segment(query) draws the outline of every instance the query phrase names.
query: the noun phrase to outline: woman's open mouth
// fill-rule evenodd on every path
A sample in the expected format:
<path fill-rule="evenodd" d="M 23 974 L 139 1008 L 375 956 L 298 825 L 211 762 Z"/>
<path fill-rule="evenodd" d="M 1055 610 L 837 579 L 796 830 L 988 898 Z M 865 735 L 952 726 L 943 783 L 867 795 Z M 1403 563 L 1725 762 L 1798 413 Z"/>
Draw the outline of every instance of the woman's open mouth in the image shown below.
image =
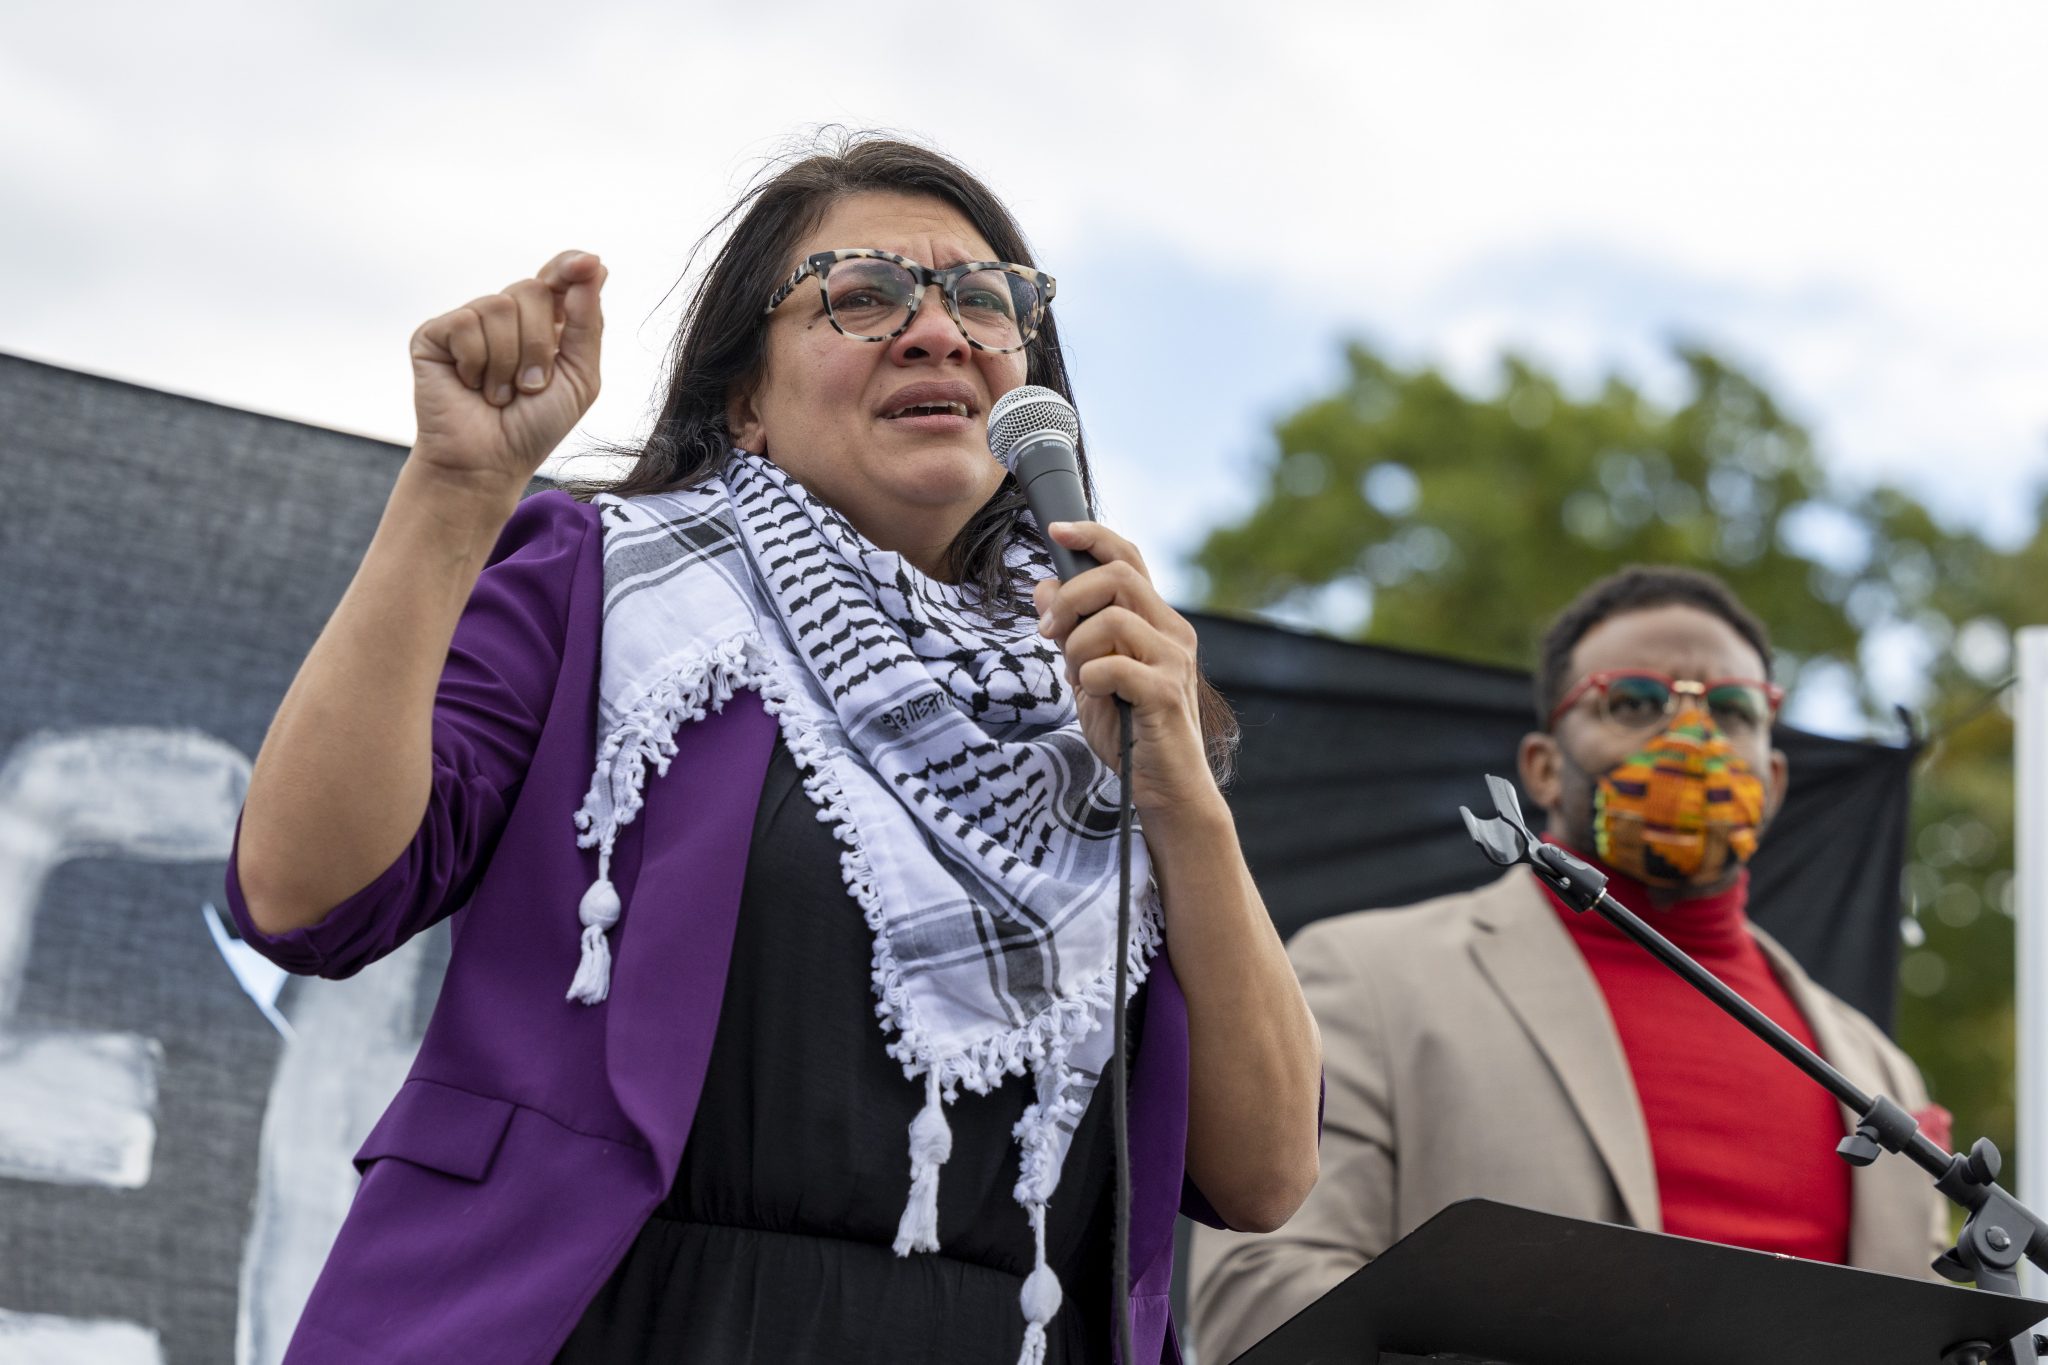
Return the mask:
<path fill-rule="evenodd" d="M 906 386 L 888 398 L 878 415 L 882 420 L 914 431 L 951 434 L 969 430 L 978 413 L 978 404 L 972 387 L 957 381 L 915 383 Z"/>

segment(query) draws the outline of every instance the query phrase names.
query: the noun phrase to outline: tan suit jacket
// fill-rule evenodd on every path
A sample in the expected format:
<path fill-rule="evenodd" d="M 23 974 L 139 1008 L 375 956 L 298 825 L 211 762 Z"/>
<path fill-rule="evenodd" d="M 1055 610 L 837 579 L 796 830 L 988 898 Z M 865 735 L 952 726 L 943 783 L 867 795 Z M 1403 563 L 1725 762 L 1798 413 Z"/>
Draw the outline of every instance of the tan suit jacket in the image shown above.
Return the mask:
<path fill-rule="evenodd" d="M 1319 1181 L 1305 1204 L 1281 1230 L 1263 1236 L 1196 1228 L 1190 1272 L 1192 1317 L 1202 1365 L 1223 1365 L 1444 1207 L 1475 1196 L 1586 1219 L 1661 1230 L 1660 1204 L 1648 1135 L 1626 1058 L 1592 972 L 1531 874 L 1520 867 L 1480 890 L 1401 909 L 1355 913 L 1315 922 L 1296 935 L 1288 949 L 1321 1030 L 1327 1086 Z M 1947 1243 L 1947 1212 L 1926 1175 L 1905 1159 L 1889 1155 L 1853 1174 L 1850 1259 L 1853 1265 L 1918 1278 Z M 1814 983 L 1783 948 L 1759 931 L 1756 936 L 1773 968 L 1811 1026 L 1820 1052 L 1858 1087 L 1887 1094 L 1911 1112 L 1929 1103 L 1916 1067 L 1870 1021 Z"/>

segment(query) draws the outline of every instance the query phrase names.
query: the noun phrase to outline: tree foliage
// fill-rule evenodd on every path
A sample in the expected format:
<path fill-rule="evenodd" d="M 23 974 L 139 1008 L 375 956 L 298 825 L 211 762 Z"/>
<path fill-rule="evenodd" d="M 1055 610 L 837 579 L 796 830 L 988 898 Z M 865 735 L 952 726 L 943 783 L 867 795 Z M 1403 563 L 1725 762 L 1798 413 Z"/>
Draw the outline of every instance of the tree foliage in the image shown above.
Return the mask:
<path fill-rule="evenodd" d="M 1901 1041 L 1922 1065 L 1939 1100 L 1956 1112 L 1959 1139 L 1989 1134 L 2010 1154 L 2013 1131 L 2012 731 L 1999 689 L 2010 668 L 2012 629 L 2048 620 L 2039 584 L 2048 580 L 2048 499 L 2027 545 L 2005 552 L 1942 522 L 1905 490 L 1851 488 L 1830 474 L 1807 434 L 1754 378 L 1700 348 L 1677 351 L 1687 382 L 1682 402 L 1661 405 L 1618 377 L 1579 397 L 1527 359 L 1507 357 L 1497 393 L 1470 394 L 1432 368 L 1404 369 L 1353 343 L 1342 385 L 1277 422 L 1256 505 L 1241 521 L 1212 530 L 1194 556 L 1213 610 L 1280 613 L 1371 641 L 1527 669 L 1543 624 L 1587 583 L 1631 563 L 1668 561 L 1721 575 L 1772 630 L 1781 681 L 1833 687 L 1860 708 L 1871 731 L 1897 738 L 1896 698 L 1869 681 L 1905 658 L 1925 678 L 1919 705 L 1931 738 L 1919 770 L 1902 900 Z"/>

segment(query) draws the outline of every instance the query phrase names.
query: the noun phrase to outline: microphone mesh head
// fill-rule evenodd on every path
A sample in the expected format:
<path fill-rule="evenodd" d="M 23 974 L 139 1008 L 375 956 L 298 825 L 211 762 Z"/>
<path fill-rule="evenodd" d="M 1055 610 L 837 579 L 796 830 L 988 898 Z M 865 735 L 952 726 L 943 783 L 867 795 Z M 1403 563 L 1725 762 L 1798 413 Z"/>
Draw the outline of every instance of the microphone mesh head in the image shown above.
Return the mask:
<path fill-rule="evenodd" d="M 1079 445 L 1080 425 L 1074 407 L 1057 392 L 1043 386 L 1027 385 L 1010 390 L 997 401 L 989 412 L 988 437 L 992 455 L 1008 469 L 1012 467 L 1014 453 L 1030 438 L 1048 433 L 1056 434 L 1075 446 Z"/>

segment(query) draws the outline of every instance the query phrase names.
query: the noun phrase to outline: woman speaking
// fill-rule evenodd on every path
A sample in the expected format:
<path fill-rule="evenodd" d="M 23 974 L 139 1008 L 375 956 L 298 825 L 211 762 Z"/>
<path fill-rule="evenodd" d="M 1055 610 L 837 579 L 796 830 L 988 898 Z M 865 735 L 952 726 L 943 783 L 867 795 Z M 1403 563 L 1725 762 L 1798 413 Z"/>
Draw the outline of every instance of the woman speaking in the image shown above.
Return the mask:
<path fill-rule="evenodd" d="M 985 434 L 991 404 L 1025 382 L 1067 391 L 1046 276 L 1002 203 L 959 165 L 917 146 L 864 137 L 793 161 L 748 191 L 682 321 L 658 419 L 624 480 L 586 499 L 520 493 L 598 393 L 603 264 L 580 251 L 421 326 L 410 343 L 419 433 L 359 570 L 282 702 L 257 759 L 228 880 L 241 932 L 288 969 L 345 977 L 454 911 L 451 965 L 411 1075 L 356 1157 L 363 1181 L 292 1341 L 292 1362 L 1110 1361 L 1113 1140 L 1096 1082 L 1110 1067 L 1118 898 L 1118 698 L 1133 714 L 1134 898 L 1130 947 L 1130 1317 L 1137 1361 L 1175 1359 L 1166 1308 L 1174 1211 L 1246 1230 L 1277 1227 L 1315 1179 L 1319 1051 L 1314 1025 L 1240 854 L 1215 771 L 1235 740 L 1229 715 L 1198 674 L 1194 630 L 1158 596 L 1133 546 L 1093 522 L 1057 523 L 1049 534 L 1101 564 L 1061 584 Z"/>

